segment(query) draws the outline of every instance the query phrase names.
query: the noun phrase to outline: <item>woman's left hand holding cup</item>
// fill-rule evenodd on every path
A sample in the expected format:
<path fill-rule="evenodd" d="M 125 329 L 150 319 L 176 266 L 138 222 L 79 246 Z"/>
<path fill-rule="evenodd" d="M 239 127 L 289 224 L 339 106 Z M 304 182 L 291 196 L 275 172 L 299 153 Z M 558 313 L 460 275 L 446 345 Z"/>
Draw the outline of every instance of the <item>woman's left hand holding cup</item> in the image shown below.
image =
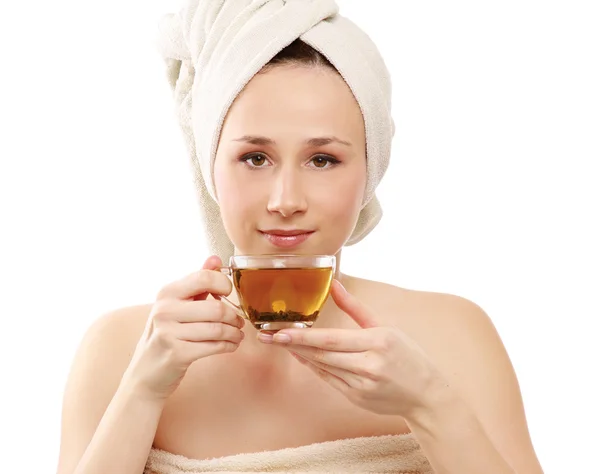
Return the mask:
<path fill-rule="evenodd" d="M 374 413 L 407 417 L 414 411 L 426 407 L 426 394 L 446 385 L 444 379 L 419 345 L 397 327 L 381 325 L 371 311 L 345 289 L 338 281 L 334 280 L 331 291 L 331 296 L 338 307 L 356 321 L 361 328 L 354 329 L 315 328 L 307 329 L 283 329 L 275 334 L 259 333 L 257 338 L 263 342 L 285 346 L 294 357 L 313 371 L 325 381 L 345 395 L 352 403 Z"/>

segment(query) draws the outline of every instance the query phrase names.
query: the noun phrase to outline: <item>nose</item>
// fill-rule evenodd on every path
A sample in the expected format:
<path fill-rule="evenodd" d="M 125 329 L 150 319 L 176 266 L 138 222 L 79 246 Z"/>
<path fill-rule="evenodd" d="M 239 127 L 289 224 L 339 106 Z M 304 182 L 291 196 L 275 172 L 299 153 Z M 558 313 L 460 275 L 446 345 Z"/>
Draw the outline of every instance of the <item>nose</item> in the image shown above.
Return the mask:
<path fill-rule="evenodd" d="M 289 168 L 281 168 L 273 179 L 272 185 L 267 208 L 270 213 L 278 213 L 284 217 L 290 217 L 298 213 L 302 213 L 306 212 L 307 206 L 306 196 L 303 190 L 303 186 L 302 179 L 300 175 L 301 171 Z"/>

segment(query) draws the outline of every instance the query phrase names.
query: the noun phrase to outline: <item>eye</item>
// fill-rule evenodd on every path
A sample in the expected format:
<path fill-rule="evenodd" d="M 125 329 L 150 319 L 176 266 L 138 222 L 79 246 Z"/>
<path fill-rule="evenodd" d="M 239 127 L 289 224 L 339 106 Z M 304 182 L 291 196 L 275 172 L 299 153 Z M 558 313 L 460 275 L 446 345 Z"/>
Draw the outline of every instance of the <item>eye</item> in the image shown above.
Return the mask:
<path fill-rule="evenodd" d="M 246 155 L 239 159 L 246 163 L 249 167 L 254 168 L 261 168 L 266 166 L 262 166 L 267 162 L 267 157 L 261 154 L 253 153 L 255 154 Z"/>
<path fill-rule="evenodd" d="M 316 155 L 310 160 L 314 165 L 314 167 L 322 169 L 330 168 L 341 162 L 337 159 L 327 155 Z"/>

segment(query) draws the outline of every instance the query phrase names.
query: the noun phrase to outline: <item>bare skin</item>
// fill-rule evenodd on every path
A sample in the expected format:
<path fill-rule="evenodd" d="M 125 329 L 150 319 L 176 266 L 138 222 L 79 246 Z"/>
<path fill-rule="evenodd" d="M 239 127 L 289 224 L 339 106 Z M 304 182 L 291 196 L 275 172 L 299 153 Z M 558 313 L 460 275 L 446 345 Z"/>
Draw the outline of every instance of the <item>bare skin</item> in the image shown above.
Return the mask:
<path fill-rule="evenodd" d="M 247 335 L 236 352 L 217 357 L 203 359 L 193 365 L 178 389 L 166 404 L 155 439 L 155 447 L 194 458 L 203 458 L 305 445 L 312 443 L 352 437 L 407 433 L 411 432 L 404 420 L 398 417 L 387 417 L 368 412 L 353 405 L 344 396 L 315 376 L 312 372 L 292 358 L 285 348 L 265 345 L 256 340 L 256 330 L 248 323 L 244 330 Z M 427 327 L 411 310 L 419 299 L 417 293 L 342 275 L 341 279 L 349 291 L 383 311 L 389 311 L 390 305 L 398 306 L 400 318 L 395 321 L 410 334 L 426 337 Z M 315 327 L 357 328 L 356 323 L 328 302 L 322 318 L 330 323 L 327 327 L 318 321 Z"/>
<path fill-rule="evenodd" d="M 248 322 L 241 333 L 236 314 L 213 301 L 193 299 L 190 288 L 201 294 L 230 294 L 231 282 L 206 261 L 204 271 L 164 287 L 155 303 L 117 310 L 102 317 L 88 331 L 77 354 L 65 392 L 59 474 L 141 473 L 151 446 L 196 459 L 298 446 L 342 438 L 416 432 L 441 472 L 505 472 L 509 463 L 518 472 L 541 472 L 529 436 L 518 384 L 505 349 L 487 315 L 472 302 L 454 295 L 404 289 L 340 274 L 336 275 L 350 294 L 369 308 L 383 326 L 394 326 L 419 345 L 427 361 L 454 396 L 435 399 L 423 392 L 431 409 L 409 420 L 397 415 L 382 415 L 360 408 L 298 361 L 282 346 L 261 343 Z M 214 170 L 214 180 L 221 213 L 229 237 L 239 254 L 267 254 L 282 253 L 263 234 L 269 230 L 303 229 L 312 232 L 307 241 L 284 253 L 341 255 L 341 248 L 351 235 L 360 211 L 367 176 L 364 125 L 361 112 L 350 90 L 335 72 L 310 68 L 278 68 L 254 78 L 232 105 L 223 127 Z M 356 322 L 329 299 L 314 327 L 358 329 Z M 468 454 L 465 443 L 484 453 L 481 460 Z M 490 471 L 484 461 L 495 458 L 500 470 Z"/>
<path fill-rule="evenodd" d="M 402 418 L 378 415 L 355 406 L 290 356 L 284 348 L 260 343 L 256 338 L 257 331 L 247 322 L 243 330 L 247 334 L 235 352 L 206 357 L 192 363 L 176 391 L 166 400 L 154 439 L 154 447 L 191 458 L 199 459 L 303 445 L 318 442 L 353 437 L 409 433 L 410 429 Z M 382 314 L 390 314 L 390 324 L 395 324 L 425 348 L 434 360 L 444 362 L 444 349 L 430 337 L 436 305 L 443 303 L 443 295 L 397 288 L 393 286 L 339 274 L 339 279 L 348 291 Z M 144 329 L 153 305 L 147 304 L 118 310 L 105 317 L 102 332 L 112 340 L 96 341 L 111 348 L 110 353 L 99 360 L 96 372 L 99 390 L 93 392 L 94 399 L 88 402 L 88 408 L 97 422 L 113 396 Z M 315 327 L 358 328 L 357 324 L 329 301 Z"/>
<path fill-rule="evenodd" d="M 151 446 L 194 459 L 203 459 L 240 453 L 299 446 L 322 441 L 365 436 L 410 433 L 409 424 L 400 417 L 374 414 L 353 405 L 343 396 L 290 356 L 284 348 L 263 344 L 255 339 L 257 332 L 248 322 L 243 329 L 246 336 L 235 351 L 202 358 L 191 364 L 177 389 L 165 400 L 139 415 L 134 420 L 158 417 L 158 421 L 148 420 L 148 430 L 156 430 L 140 453 L 139 468 L 143 464 Z M 481 385 L 481 363 L 472 353 L 481 349 L 467 345 L 474 335 L 467 325 L 473 322 L 472 316 L 465 318 L 460 314 L 473 308 L 469 301 L 450 294 L 410 290 L 340 274 L 338 278 L 350 293 L 358 297 L 392 325 L 397 326 L 422 347 L 430 359 L 464 396 L 488 431 L 496 434 L 494 440 L 500 451 L 522 468 L 520 472 L 542 472 L 531 444 L 518 384 L 501 343 L 492 328 L 481 333 L 483 345 L 489 345 L 499 352 L 495 366 L 500 372 L 505 390 L 502 400 L 490 402 L 496 389 L 489 383 Z M 63 418 L 59 473 L 72 473 L 92 438 L 106 410 L 118 389 L 123 386 L 122 377 L 129 365 L 153 304 L 123 308 L 105 315 L 91 327 L 82 344 L 83 352 L 71 375 Z M 329 300 L 316 327 L 357 328 L 356 324 Z M 510 426 L 505 428 L 508 419 L 512 420 Z M 141 398 L 135 397 L 136 406 Z"/>

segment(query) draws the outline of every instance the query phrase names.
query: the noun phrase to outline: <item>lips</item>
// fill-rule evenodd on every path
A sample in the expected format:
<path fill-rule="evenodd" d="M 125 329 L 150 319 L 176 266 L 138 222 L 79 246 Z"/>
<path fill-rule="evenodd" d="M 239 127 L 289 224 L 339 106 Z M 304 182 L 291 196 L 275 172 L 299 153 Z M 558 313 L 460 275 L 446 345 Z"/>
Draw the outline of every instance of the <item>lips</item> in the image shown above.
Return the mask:
<path fill-rule="evenodd" d="M 314 232 L 310 230 L 296 229 L 273 229 L 271 230 L 261 231 L 261 234 L 273 245 L 280 248 L 292 248 L 299 245 L 307 240 Z"/>

